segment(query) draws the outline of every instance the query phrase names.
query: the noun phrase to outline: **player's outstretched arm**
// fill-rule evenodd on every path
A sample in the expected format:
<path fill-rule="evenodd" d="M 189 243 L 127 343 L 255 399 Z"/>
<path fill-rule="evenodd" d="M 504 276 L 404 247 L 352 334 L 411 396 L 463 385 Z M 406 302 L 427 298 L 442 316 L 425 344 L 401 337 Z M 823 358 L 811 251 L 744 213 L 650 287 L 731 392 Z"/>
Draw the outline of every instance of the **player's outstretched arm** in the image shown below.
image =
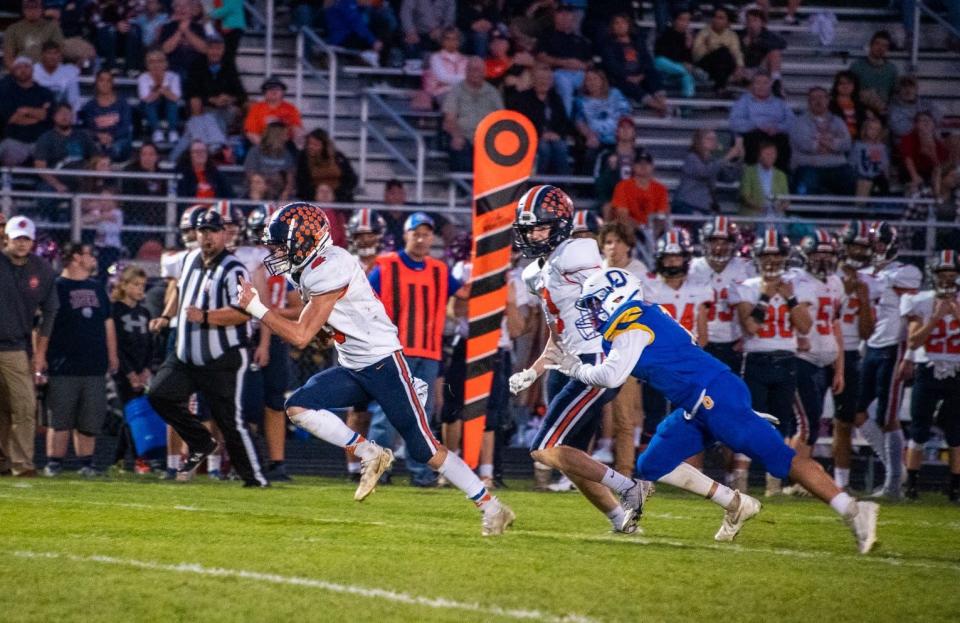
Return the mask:
<path fill-rule="evenodd" d="M 645 331 L 633 330 L 623 332 L 614 339 L 607 357 L 599 364 L 583 364 L 577 356 L 557 349 L 546 355 L 551 362 L 546 365 L 546 369 L 555 369 L 588 385 L 600 387 L 613 388 L 622 386 L 634 369 L 644 349 L 651 341 L 650 335 Z"/>
<path fill-rule="evenodd" d="M 288 319 L 268 308 L 260 301 L 258 291 L 248 282 L 241 279 L 239 290 L 240 305 L 252 315 L 258 318 L 283 340 L 301 349 L 305 348 L 326 323 L 335 304 L 346 288 L 341 288 L 330 292 L 314 295 L 304 307 L 297 321 Z"/>

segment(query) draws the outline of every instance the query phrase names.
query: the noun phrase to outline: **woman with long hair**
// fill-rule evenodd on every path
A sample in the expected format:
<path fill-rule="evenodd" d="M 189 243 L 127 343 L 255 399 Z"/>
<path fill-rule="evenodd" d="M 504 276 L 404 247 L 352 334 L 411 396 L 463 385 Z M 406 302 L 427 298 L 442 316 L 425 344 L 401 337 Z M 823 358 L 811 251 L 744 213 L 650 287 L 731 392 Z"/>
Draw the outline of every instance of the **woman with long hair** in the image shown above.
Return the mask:
<path fill-rule="evenodd" d="M 604 71 L 596 67 L 586 70 L 582 92 L 575 100 L 574 117 L 577 128 L 584 138 L 587 149 L 586 163 L 593 164 L 600 149 L 614 145 L 616 141 L 616 131 L 619 120 L 623 117 L 631 115 L 632 108 L 628 100 L 617 88 L 611 87 Z"/>
<path fill-rule="evenodd" d="M 829 110 L 844 121 L 852 139 L 859 137 L 861 127 L 868 114 L 868 109 L 860 100 L 860 82 L 858 76 L 850 71 L 844 70 L 836 73 L 830 93 L 830 99 Z"/>
<path fill-rule="evenodd" d="M 191 141 L 189 148 L 179 159 L 176 171 L 180 176 L 177 189 L 177 195 L 181 197 L 210 198 L 232 198 L 232 189 L 210 158 L 207 146 L 201 141 Z"/>
<path fill-rule="evenodd" d="M 261 174 L 268 186 L 267 195 L 270 199 L 287 200 L 293 195 L 296 164 L 292 155 L 287 147 L 288 130 L 284 124 L 277 122 L 271 122 L 264 130 L 260 143 L 251 147 L 244 162 L 244 168 L 248 186 L 250 182 L 250 176 L 255 173 Z"/>
<path fill-rule="evenodd" d="M 353 202 L 353 193 L 357 184 L 357 177 L 347 158 L 336 147 L 333 141 L 323 129 L 317 128 L 307 135 L 304 146 L 297 160 L 296 179 L 297 199 L 310 200 L 315 196 L 317 187 L 322 183 L 330 186 L 338 202 Z"/>

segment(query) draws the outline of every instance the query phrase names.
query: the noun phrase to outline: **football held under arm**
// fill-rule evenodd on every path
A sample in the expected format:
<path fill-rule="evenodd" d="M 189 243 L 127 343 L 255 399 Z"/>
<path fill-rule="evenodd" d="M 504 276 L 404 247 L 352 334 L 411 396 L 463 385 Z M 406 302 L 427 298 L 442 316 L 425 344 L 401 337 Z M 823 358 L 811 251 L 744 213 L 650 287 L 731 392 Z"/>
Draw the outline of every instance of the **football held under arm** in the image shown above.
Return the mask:
<path fill-rule="evenodd" d="M 573 376 L 578 380 L 588 385 L 610 388 L 620 387 L 627 379 L 634 369 L 643 351 L 653 341 L 648 331 L 637 329 L 629 329 L 617 335 L 613 341 L 608 355 L 600 364 L 583 364 L 576 369 Z"/>

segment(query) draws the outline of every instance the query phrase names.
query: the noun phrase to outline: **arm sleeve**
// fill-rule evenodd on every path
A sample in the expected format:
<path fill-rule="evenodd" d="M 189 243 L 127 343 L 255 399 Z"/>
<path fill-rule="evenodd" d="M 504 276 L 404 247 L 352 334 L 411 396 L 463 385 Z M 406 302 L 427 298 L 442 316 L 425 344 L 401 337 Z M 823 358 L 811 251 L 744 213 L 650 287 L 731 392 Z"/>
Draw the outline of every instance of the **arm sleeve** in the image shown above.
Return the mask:
<path fill-rule="evenodd" d="M 754 127 L 749 115 L 749 106 L 744 96 L 732 106 L 730 113 L 729 122 L 731 130 L 736 133 L 741 134 L 751 131 Z"/>
<path fill-rule="evenodd" d="M 795 152 L 806 153 L 814 153 L 816 149 L 815 133 L 814 133 L 812 125 L 806 116 L 794 119 L 789 128 L 789 132 L 791 147 Z"/>
<path fill-rule="evenodd" d="M 613 388 L 621 386 L 630 375 L 645 348 L 650 342 L 649 332 L 638 330 L 628 330 L 615 337 L 608 355 L 599 365 L 582 365 L 576 374 L 577 380 L 589 385 L 603 387 Z"/>
<path fill-rule="evenodd" d="M 41 305 L 42 319 L 39 329 L 39 334 L 44 337 L 48 337 L 51 335 L 55 319 L 59 306 L 58 292 L 55 283 L 51 277 L 48 293 Z"/>

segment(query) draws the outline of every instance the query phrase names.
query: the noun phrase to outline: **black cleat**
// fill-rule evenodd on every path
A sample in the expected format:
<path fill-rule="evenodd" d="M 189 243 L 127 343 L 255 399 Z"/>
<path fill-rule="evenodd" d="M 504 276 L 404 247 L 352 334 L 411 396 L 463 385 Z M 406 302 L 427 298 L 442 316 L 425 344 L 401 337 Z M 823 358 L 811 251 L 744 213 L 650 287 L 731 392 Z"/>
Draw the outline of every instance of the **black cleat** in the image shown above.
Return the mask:
<path fill-rule="evenodd" d="M 218 449 L 217 443 L 211 439 L 211 445 L 209 449 L 205 451 L 191 451 L 187 459 L 177 471 L 176 476 L 176 481 L 185 482 L 191 480 L 197 468 L 212 454 Z"/>

